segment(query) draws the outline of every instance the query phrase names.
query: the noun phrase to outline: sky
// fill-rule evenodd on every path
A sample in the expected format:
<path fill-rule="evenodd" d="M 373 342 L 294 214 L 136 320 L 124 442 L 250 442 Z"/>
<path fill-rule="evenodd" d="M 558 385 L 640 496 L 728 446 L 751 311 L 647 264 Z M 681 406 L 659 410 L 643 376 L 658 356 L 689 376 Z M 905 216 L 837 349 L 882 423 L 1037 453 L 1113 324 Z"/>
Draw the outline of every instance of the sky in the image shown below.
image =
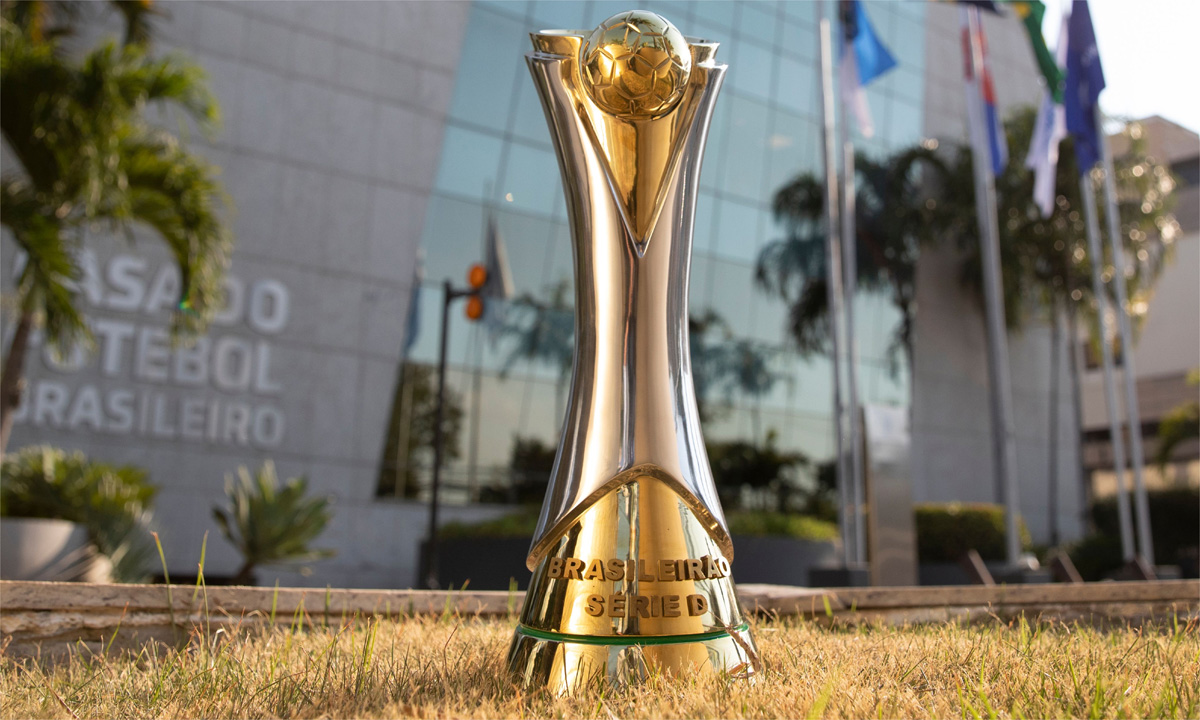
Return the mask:
<path fill-rule="evenodd" d="M 1200 133 L 1200 83 L 1196 79 L 1200 69 L 1200 0 L 1090 0 L 1090 7 L 1106 81 L 1106 89 L 1101 95 L 1101 104 L 1106 114 L 1136 118 L 1158 115 Z M 1047 8 L 1043 32 L 1052 51 L 1057 41 L 1062 16 L 1071 4 L 1071 0 L 1045 0 Z"/>

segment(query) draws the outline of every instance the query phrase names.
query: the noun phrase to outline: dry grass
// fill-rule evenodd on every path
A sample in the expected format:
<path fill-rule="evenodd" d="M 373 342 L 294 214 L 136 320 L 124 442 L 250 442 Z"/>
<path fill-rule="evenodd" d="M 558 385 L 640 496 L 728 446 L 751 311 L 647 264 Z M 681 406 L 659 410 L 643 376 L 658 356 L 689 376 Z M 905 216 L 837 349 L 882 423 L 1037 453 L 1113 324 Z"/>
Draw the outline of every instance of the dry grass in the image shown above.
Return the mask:
<path fill-rule="evenodd" d="M 513 622 L 448 617 L 374 621 L 337 628 L 245 629 L 195 635 L 187 647 L 105 657 L 82 652 L 48 668 L 0 656 L 0 715 L 4 717 L 608 717 L 637 718 L 681 717 L 1194 717 L 1200 714 L 1200 634 L 1195 623 L 1101 631 L 1082 626 L 1002 624 L 892 628 L 868 626 L 832 629 L 811 621 L 762 621 L 755 628 L 768 671 L 753 687 L 723 678 L 654 678 L 643 686 L 601 690 L 571 701 L 516 690 L 504 677 L 504 662 Z"/>

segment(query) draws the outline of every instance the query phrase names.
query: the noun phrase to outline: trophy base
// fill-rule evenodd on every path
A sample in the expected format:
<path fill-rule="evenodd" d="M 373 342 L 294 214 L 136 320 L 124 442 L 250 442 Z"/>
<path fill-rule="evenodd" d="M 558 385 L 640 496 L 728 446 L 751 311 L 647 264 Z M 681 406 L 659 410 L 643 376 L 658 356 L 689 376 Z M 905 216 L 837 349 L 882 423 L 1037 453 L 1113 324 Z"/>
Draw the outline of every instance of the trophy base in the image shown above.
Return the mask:
<path fill-rule="evenodd" d="M 547 688 L 556 695 L 574 695 L 605 683 L 616 685 L 643 681 L 656 675 L 725 674 L 733 678 L 753 681 L 759 669 L 758 653 L 748 627 L 744 626 L 697 635 L 671 636 L 605 637 L 573 636 L 542 632 L 518 625 L 509 653 L 508 667 L 515 680 L 524 689 Z"/>

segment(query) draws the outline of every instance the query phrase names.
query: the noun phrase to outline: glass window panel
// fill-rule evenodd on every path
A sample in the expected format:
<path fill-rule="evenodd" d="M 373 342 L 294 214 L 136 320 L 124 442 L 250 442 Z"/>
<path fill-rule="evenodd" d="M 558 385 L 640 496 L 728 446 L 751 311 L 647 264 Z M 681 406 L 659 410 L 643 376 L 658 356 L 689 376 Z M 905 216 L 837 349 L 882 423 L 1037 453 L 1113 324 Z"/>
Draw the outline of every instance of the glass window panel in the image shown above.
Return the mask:
<path fill-rule="evenodd" d="M 888 143 L 894 148 L 902 147 L 918 142 L 923 135 L 922 130 L 923 111 L 920 107 L 897 98 L 890 101 L 890 114 L 886 135 Z"/>
<path fill-rule="evenodd" d="M 776 44 L 778 25 L 777 7 L 774 3 L 752 2 L 742 3 L 740 8 L 739 33 L 744 39 L 767 48 L 773 48 Z"/>
<path fill-rule="evenodd" d="M 550 150 L 534 148 L 518 143 L 510 143 L 505 178 L 499 187 L 497 195 L 513 207 L 551 216 L 560 188 L 558 165 L 554 153 Z"/>
<path fill-rule="evenodd" d="M 693 231 L 693 253 L 700 252 L 712 252 L 714 240 L 716 234 L 717 208 L 716 196 L 702 188 L 699 195 L 697 206 L 696 218 Z"/>
<path fill-rule="evenodd" d="M 699 254 L 693 254 L 689 282 L 689 298 L 690 314 L 694 316 L 703 314 L 711 305 L 711 282 L 712 262 L 707 255 Z"/>
<path fill-rule="evenodd" d="M 727 0 L 703 0 L 691 4 L 695 19 L 699 22 L 703 22 L 707 25 L 720 29 L 730 30 L 734 26 L 736 10 L 734 3 Z"/>
<path fill-rule="evenodd" d="M 734 96 L 727 99 L 731 112 L 726 152 L 718 187 L 721 191 L 755 200 L 760 200 L 760 191 L 764 182 L 764 157 L 766 148 L 768 111 L 766 104 Z"/>
<path fill-rule="evenodd" d="M 777 112 L 773 132 L 769 139 L 767 187 L 768 197 L 772 199 L 775 193 L 803 172 L 815 173 L 817 169 L 816 147 L 819 140 L 819 130 L 814 122 L 788 113 Z"/>
<path fill-rule="evenodd" d="M 537 91 L 531 79 L 527 77 L 523 77 L 517 89 L 517 95 L 515 113 L 512 130 L 513 134 L 547 148 L 551 148 L 551 140 L 541 102 L 537 95 Z"/>
<path fill-rule="evenodd" d="M 499 138 L 474 131 L 448 125 L 445 131 L 438 173 L 434 189 L 470 198 L 481 198 L 488 186 L 495 186 L 503 142 Z"/>
<path fill-rule="evenodd" d="M 786 1 L 782 3 L 784 10 L 786 16 L 794 21 L 809 25 L 815 25 L 816 3 L 808 2 Z"/>
<path fill-rule="evenodd" d="M 787 302 L 776 293 L 768 293 L 764 290 L 760 290 L 757 285 L 747 291 L 754 297 L 754 324 L 751 338 L 757 341 L 774 345 L 784 345 L 788 339 L 786 327 L 789 314 L 789 307 Z"/>
<path fill-rule="evenodd" d="M 731 101 L 729 95 L 720 95 L 717 99 L 707 139 L 705 154 L 702 163 L 700 184 L 701 188 L 710 189 L 716 188 L 722 171 L 724 151 L 728 143 L 728 121 Z"/>
<path fill-rule="evenodd" d="M 553 223 L 548 219 L 542 219 L 520 212 L 510 211 L 511 205 L 505 203 L 495 211 L 497 228 L 505 243 L 516 296 L 526 293 L 539 294 L 543 287 L 547 241 Z M 477 252 L 482 253 L 482 247 Z"/>
<path fill-rule="evenodd" d="M 747 301 L 747 289 L 752 281 L 753 271 L 750 265 L 713 258 L 713 281 L 711 285 L 712 308 L 736 335 L 739 330 L 750 326 L 750 305 Z"/>
<path fill-rule="evenodd" d="M 814 25 L 810 22 L 800 22 L 786 17 L 781 24 L 781 49 L 784 54 L 797 57 L 814 62 L 818 59 L 819 38 Z"/>
<path fill-rule="evenodd" d="M 813 416 L 828 417 L 832 416 L 832 366 L 828 357 L 821 355 L 814 355 L 808 358 L 802 358 L 798 360 L 794 374 L 796 391 L 794 398 L 793 411 Z"/>
<path fill-rule="evenodd" d="M 898 67 L 897 69 L 887 74 L 890 92 L 893 96 L 907 101 L 915 105 L 922 105 L 924 100 L 924 79 L 918 72 L 912 72 L 908 68 Z"/>
<path fill-rule="evenodd" d="M 479 0 L 481 6 L 493 12 L 506 14 L 518 18 L 524 18 L 526 14 L 528 3 L 524 0 Z"/>
<path fill-rule="evenodd" d="M 730 81 L 734 90 L 746 95 L 766 99 L 771 94 L 774 57 L 771 51 L 742 39 L 733 42 L 730 51 L 724 58 L 729 65 Z"/>
<path fill-rule="evenodd" d="M 605 0 L 592 2 L 589 8 L 586 21 L 584 27 L 588 29 L 593 29 L 606 19 L 633 9 L 635 9 L 626 2 Z"/>
<path fill-rule="evenodd" d="M 780 106 L 798 113 L 818 117 L 820 112 L 818 90 L 816 86 L 817 70 L 812 64 L 785 58 L 781 58 L 775 85 L 775 99 Z"/>
<path fill-rule="evenodd" d="M 585 16 L 586 3 L 581 0 L 537 0 L 533 5 L 532 13 L 538 25 L 538 29 L 589 29 L 585 24 Z"/>
<path fill-rule="evenodd" d="M 761 211 L 756 207 L 733 201 L 721 201 L 717 231 L 713 246 L 714 254 L 726 259 L 734 260 L 747 264 L 753 263 L 756 258 L 759 239 Z M 743 304 L 748 285 L 740 289 L 743 294 Z M 742 325 L 743 330 L 749 326 Z"/>
<path fill-rule="evenodd" d="M 435 364 L 438 359 L 443 298 L 442 286 L 431 285 L 427 280 L 421 290 L 419 304 L 419 328 L 416 339 L 409 355 L 409 362 Z M 457 365 L 466 362 L 469 336 L 474 324 L 467 322 L 463 316 L 451 313 L 452 321 L 448 327 L 447 350 L 448 361 Z"/>
<path fill-rule="evenodd" d="M 897 68 L 902 67 L 919 72 L 924 68 L 925 45 L 925 31 L 923 25 L 909 21 L 905 18 L 898 17 L 891 22 L 885 43 L 897 61 Z"/>
<path fill-rule="evenodd" d="M 547 259 L 540 288 L 543 294 L 549 289 L 565 283 L 567 288 L 573 288 L 573 252 L 571 244 L 569 226 L 557 221 L 551 231 L 551 235 L 547 248 Z"/>
<path fill-rule="evenodd" d="M 450 112 L 452 117 L 499 131 L 506 127 L 517 71 L 523 69 L 523 55 L 528 49 L 528 30 L 522 22 L 480 7 L 471 12 L 464 39 Z M 497 61 L 497 58 L 513 58 L 514 61 Z"/>
<path fill-rule="evenodd" d="M 477 257 L 484 233 L 483 212 L 479 202 L 464 201 L 434 193 L 428 202 L 422 240 L 424 252 L 424 269 L 426 282 L 439 283 L 446 278 L 458 283 L 464 276 L 467 264 Z"/>
<path fill-rule="evenodd" d="M 673 23 L 686 35 L 692 35 L 691 29 L 693 13 L 689 3 L 675 0 L 653 0 L 642 5 L 644 7 L 665 17 Z"/>

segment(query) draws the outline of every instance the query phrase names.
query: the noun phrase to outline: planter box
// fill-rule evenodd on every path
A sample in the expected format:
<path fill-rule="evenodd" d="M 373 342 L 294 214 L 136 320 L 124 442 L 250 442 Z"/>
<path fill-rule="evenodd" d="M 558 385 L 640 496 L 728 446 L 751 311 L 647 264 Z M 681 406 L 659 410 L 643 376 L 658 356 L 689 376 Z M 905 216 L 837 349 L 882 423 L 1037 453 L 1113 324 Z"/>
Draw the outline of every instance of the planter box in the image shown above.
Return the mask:
<path fill-rule="evenodd" d="M 441 588 L 460 587 L 469 580 L 469 590 L 510 590 L 510 581 L 514 579 L 521 590 L 527 588 L 531 574 L 524 564 L 530 545 L 530 538 L 504 538 L 471 537 L 438 539 L 438 575 Z"/>
<path fill-rule="evenodd" d="M 0 520 L 0 578 L 7 580 L 107 582 L 111 573 L 111 564 L 108 559 L 98 555 L 90 544 L 86 529 L 81 525 L 63 520 L 51 519 L 6 517 Z"/>
<path fill-rule="evenodd" d="M 837 544 L 833 541 L 805 540 L 786 537 L 770 537 L 734 535 L 735 561 L 733 565 L 733 576 L 737 583 L 758 583 L 797 586 L 809 586 L 810 570 L 834 566 L 838 564 Z"/>
<path fill-rule="evenodd" d="M 529 540 L 525 538 L 454 538 L 439 540 L 438 549 L 439 577 L 442 587 L 460 587 L 469 579 L 469 589 L 490 590 L 508 590 L 512 578 L 520 589 L 526 589 L 531 575 L 524 563 L 529 547 Z M 814 568 L 835 565 L 837 561 L 836 544 L 832 541 L 815 541 L 776 537 L 734 536 L 735 556 L 733 575 L 736 582 L 804 586 L 808 584 L 809 571 Z"/>

